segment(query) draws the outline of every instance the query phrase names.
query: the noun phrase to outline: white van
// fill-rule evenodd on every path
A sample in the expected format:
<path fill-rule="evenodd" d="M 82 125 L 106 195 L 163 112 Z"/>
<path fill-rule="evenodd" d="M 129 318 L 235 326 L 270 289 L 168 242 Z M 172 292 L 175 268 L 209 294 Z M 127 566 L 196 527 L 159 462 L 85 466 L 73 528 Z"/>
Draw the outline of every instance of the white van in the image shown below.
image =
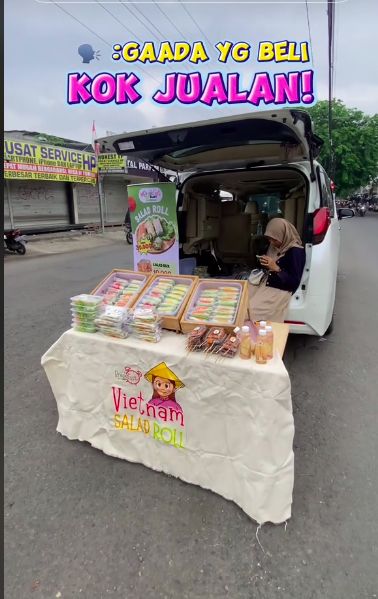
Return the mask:
<path fill-rule="evenodd" d="M 323 141 L 313 133 L 311 119 L 305 111 L 297 109 L 283 109 L 275 111 L 259 112 L 119 135 L 100 139 L 101 151 L 138 156 L 157 168 L 177 173 L 178 189 L 178 212 L 182 256 L 212 256 L 224 275 L 236 276 L 257 266 L 256 254 L 263 253 L 266 242 L 263 234 L 268 220 L 275 216 L 281 216 L 293 223 L 301 235 L 306 251 L 306 263 L 301 282 L 291 301 L 287 318 L 291 332 L 313 335 L 322 335 L 331 331 L 335 297 L 340 241 L 340 219 L 354 216 L 350 209 L 337 210 L 329 179 L 323 168 L 316 160 Z"/>

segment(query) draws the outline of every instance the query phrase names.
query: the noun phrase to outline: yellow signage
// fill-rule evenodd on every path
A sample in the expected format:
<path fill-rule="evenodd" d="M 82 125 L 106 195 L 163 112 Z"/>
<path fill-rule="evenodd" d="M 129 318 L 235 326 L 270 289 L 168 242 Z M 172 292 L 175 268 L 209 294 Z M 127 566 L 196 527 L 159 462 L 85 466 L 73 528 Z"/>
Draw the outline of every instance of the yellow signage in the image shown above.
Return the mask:
<path fill-rule="evenodd" d="M 99 171 L 103 172 L 116 171 L 120 171 L 127 172 L 126 163 L 126 156 L 121 156 L 115 153 L 105 153 L 98 155 L 98 167 Z"/>
<path fill-rule="evenodd" d="M 94 153 L 87 152 L 39 143 L 8 140 L 4 140 L 4 179 L 34 179 L 73 182 L 96 184 L 97 176 L 97 165 Z"/>

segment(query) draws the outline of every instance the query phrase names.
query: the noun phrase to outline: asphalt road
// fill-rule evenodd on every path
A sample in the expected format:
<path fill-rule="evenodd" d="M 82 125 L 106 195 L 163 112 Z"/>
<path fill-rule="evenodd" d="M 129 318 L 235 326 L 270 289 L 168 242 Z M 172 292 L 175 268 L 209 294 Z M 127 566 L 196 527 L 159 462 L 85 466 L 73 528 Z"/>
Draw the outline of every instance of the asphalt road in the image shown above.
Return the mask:
<path fill-rule="evenodd" d="M 377 423 L 378 388 L 377 313 L 378 283 L 378 215 L 370 214 L 364 218 L 357 217 L 343 224 L 342 252 L 339 275 L 334 334 L 326 340 L 298 336 L 290 338 L 285 360 L 292 379 L 296 431 L 295 442 L 296 472 L 292 520 L 285 526 L 264 525 L 259 534 L 262 550 L 256 540 L 256 525 L 237 506 L 214 494 L 137 465 L 111 458 L 85 444 L 69 441 L 55 432 L 58 410 L 39 361 L 43 353 L 69 325 L 69 296 L 91 289 L 111 268 L 131 265 L 131 252 L 123 243 L 74 253 L 34 258 L 8 257 L 5 261 L 5 358 L 6 372 L 5 427 L 5 599 L 44 598 L 113 598 L 269 599 L 285 597 L 299 599 L 368 599 L 378 596 Z"/>

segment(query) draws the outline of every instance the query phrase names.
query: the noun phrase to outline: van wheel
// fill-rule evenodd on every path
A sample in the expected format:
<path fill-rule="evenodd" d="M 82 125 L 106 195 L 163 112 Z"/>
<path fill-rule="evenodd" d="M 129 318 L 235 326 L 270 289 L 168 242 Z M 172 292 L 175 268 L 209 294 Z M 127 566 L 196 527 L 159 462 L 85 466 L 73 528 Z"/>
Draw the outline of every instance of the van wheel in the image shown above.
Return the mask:
<path fill-rule="evenodd" d="M 333 315 L 330 324 L 325 333 L 324 336 L 328 336 L 328 335 L 332 334 L 334 327 L 334 317 Z"/>

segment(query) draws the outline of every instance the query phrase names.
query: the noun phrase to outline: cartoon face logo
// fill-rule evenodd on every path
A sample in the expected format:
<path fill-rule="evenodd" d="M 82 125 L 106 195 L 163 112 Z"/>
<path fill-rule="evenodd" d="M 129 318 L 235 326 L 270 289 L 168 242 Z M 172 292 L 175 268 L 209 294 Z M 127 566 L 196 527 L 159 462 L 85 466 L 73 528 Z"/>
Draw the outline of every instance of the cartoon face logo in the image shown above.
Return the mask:
<path fill-rule="evenodd" d="M 163 399 L 167 398 L 173 394 L 175 389 L 175 385 L 173 381 L 160 377 L 154 377 L 153 382 L 153 386 L 154 392 L 158 395 Z"/>
<path fill-rule="evenodd" d="M 131 384 L 135 385 L 139 384 L 140 380 L 142 376 L 142 372 L 134 370 L 129 367 L 125 367 L 124 372 L 125 377 L 125 381 Z"/>
<path fill-rule="evenodd" d="M 87 64 L 95 58 L 99 60 L 100 53 L 99 51 L 95 51 L 90 44 L 83 44 L 78 47 L 78 53 L 82 59 L 83 63 Z"/>
<path fill-rule="evenodd" d="M 184 384 L 171 369 L 169 369 L 165 362 L 161 362 L 145 374 L 144 378 L 152 384 L 152 397 L 148 404 L 149 405 L 161 406 L 174 408 L 177 411 L 182 412 L 182 409 L 176 398 L 176 392 L 181 388 L 185 387 Z"/>

